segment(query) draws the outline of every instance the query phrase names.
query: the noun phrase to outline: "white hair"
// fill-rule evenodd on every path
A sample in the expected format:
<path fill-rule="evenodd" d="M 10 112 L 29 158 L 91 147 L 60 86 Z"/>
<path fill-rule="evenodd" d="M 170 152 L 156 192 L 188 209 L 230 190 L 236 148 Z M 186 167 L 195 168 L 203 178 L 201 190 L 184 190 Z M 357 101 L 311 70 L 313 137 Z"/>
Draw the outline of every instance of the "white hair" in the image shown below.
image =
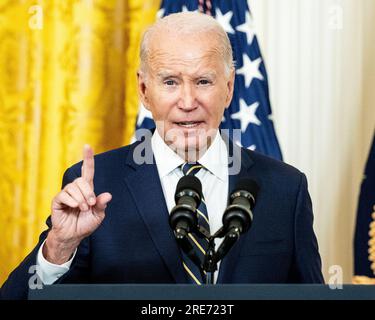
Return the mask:
<path fill-rule="evenodd" d="M 183 36 L 185 36 L 202 33 L 211 33 L 217 37 L 218 50 L 222 56 L 225 67 L 226 74 L 229 75 L 230 72 L 234 67 L 232 48 L 227 34 L 218 22 L 212 17 L 208 15 L 196 12 L 183 12 L 169 15 L 156 21 L 153 25 L 146 30 L 141 41 L 140 56 L 141 65 L 140 68 L 143 72 L 146 72 L 150 48 L 150 40 L 159 32 L 169 32 Z"/>

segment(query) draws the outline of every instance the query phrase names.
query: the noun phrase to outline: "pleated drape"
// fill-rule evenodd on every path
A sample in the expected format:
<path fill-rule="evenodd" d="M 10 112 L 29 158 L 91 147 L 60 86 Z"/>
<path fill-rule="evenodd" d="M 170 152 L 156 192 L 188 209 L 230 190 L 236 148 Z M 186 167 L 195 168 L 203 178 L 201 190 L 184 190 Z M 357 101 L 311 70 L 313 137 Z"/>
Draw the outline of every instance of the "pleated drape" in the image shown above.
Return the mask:
<path fill-rule="evenodd" d="M 128 143 L 133 133 L 138 106 L 138 99 L 136 91 L 136 71 L 139 62 L 138 49 L 141 35 L 145 28 L 154 21 L 160 0 L 78 0 L 10 1 L 0 0 L 0 237 L 0 284 L 34 246 L 40 233 L 45 227 L 44 223 L 50 212 L 50 204 L 53 197 L 60 189 L 62 176 L 65 169 L 81 159 L 82 146 L 86 143 L 92 145 L 96 153 L 115 148 Z"/>

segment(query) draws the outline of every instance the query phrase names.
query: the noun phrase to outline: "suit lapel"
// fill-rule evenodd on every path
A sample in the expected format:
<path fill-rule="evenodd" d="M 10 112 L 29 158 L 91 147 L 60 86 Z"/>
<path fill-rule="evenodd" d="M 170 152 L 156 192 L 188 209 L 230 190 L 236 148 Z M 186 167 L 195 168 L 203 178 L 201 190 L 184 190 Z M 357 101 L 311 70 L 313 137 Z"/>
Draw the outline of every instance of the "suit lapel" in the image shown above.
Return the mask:
<path fill-rule="evenodd" d="M 230 195 L 234 189 L 238 180 L 246 177 L 251 179 L 250 169 L 253 164 L 253 162 L 248 154 L 245 150 L 239 147 L 230 140 L 226 143 L 229 151 L 229 156 L 232 157 L 233 161 L 240 161 L 241 165 L 239 174 L 233 175 L 229 175 L 228 196 L 228 201 Z M 220 283 L 224 280 L 223 276 L 228 276 L 228 273 L 232 271 L 238 260 L 241 247 L 243 241 L 240 239 L 231 249 L 221 262 L 217 282 Z"/>
<path fill-rule="evenodd" d="M 126 163 L 125 182 L 134 200 L 140 214 L 156 247 L 159 252 L 172 276 L 177 283 L 186 283 L 186 276 L 181 263 L 180 253 L 173 233 L 169 225 L 169 215 L 154 158 L 152 164 L 135 164 L 133 157 L 133 152 L 138 143 L 129 152 Z M 151 148 L 150 143 L 146 148 Z"/>
<path fill-rule="evenodd" d="M 124 180 L 134 200 L 140 214 L 156 247 L 164 261 L 170 273 L 177 283 L 187 283 L 186 275 L 181 263 L 181 255 L 172 230 L 169 225 L 169 215 L 155 161 L 152 156 L 153 164 L 135 164 L 133 157 L 133 151 L 140 144 L 134 144 L 127 157 Z M 251 177 L 250 173 L 250 169 L 253 163 L 250 157 L 245 151 L 234 144 L 228 138 L 227 145 L 230 155 L 234 161 L 240 161 L 241 164 L 240 171 L 237 175 L 229 175 L 228 195 L 230 195 L 238 180 L 245 177 Z M 222 261 L 221 264 L 217 282 L 220 283 L 224 280 L 223 276 L 232 270 L 236 264 L 238 259 L 242 242 L 240 239 L 233 247 Z M 149 144 L 145 148 L 152 151 L 150 141 L 145 141 Z"/>

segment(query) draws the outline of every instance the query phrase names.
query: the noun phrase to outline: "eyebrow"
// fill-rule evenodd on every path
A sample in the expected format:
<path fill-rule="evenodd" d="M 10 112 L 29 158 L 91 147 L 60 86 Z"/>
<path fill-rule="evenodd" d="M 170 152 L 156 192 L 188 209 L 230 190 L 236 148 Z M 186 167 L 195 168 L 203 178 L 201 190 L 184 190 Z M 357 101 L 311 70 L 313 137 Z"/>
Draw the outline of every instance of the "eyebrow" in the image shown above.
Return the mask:
<path fill-rule="evenodd" d="M 176 77 L 176 75 L 171 72 L 166 71 L 162 71 L 158 73 L 157 72 L 157 77 L 160 78 L 164 79 L 165 78 L 172 77 Z"/>
<path fill-rule="evenodd" d="M 201 78 L 206 77 L 211 78 L 215 78 L 216 76 L 216 72 L 207 72 L 205 73 L 204 73 L 197 78 Z"/>
<path fill-rule="evenodd" d="M 171 77 L 179 77 L 181 73 L 175 74 L 172 72 L 164 71 L 160 71 L 162 72 L 157 73 L 157 77 L 163 79 Z M 211 78 L 216 78 L 216 72 L 208 72 L 195 76 L 192 77 L 196 78 L 202 78 L 206 77 Z"/>

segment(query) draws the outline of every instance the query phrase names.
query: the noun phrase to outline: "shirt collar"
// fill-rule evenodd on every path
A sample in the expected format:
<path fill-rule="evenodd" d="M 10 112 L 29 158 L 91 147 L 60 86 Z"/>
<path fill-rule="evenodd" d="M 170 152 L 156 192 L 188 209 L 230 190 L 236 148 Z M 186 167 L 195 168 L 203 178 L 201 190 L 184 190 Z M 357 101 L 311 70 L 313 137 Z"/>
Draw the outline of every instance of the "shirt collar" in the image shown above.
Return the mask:
<path fill-rule="evenodd" d="M 228 172 L 228 153 L 227 148 L 218 130 L 216 135 L 211 145 L 204 154 L 198 161 L 202 166 L 224 182 L 227 178 Z M 151 143 L 158 171 L 161 178 L 169 174 L 186 161 L 180 157 L 170 148 L 169 148 L 156 129 L 151 139 Z"/>
<path fill-rule="evenodd" d="M 170 173 L 175 169 L 183 164 L 184 160 L 175 153 L 165 142 L 159 134 L 157 129 L 155 129 L 154 133 L 151 140 L 152 149 L 154 154 L 155 161 L 158 169 L 159 174 L 161 178 L 168 175 Z"/>
<path fill-rule="evenodd" d="M 227 179 L 228 173 L 228 153 L 226 145 L 223 140 L 218 130 L 213 142 L 204 154 L 199 160 L 198 162 L 202 165 L 209 171 L 221 180 L 224 181 Z"/>

